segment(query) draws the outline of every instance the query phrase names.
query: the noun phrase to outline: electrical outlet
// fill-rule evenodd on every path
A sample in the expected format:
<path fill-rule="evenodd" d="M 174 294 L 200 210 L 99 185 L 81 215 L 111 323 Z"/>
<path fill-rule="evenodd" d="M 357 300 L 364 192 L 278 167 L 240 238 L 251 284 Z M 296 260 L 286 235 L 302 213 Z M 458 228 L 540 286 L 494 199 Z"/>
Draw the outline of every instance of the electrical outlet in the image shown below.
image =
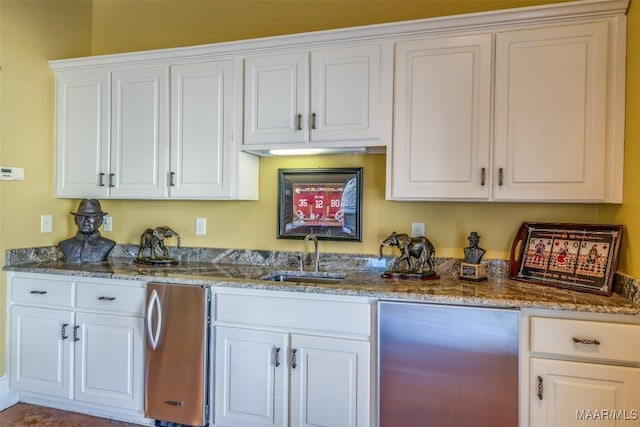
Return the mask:
<path fill-rule="evenodd" d="M 48 214 L 43 214 L 45 215 L 41 215 L 41 233 L 51 233 L 52 231 L 52 215 Z"/>
<path fill-rule="evenodd" d="M 195 234 L 198 235 L 202 236 L 206 235 L 206 218 L 196 218 L 195 227 Z"/>
<path fill-rule="evenodd" d="M 411 226 L 411 234 L 413 237 L 420 236 L 425 236 L 426 229 L 425 228 L 425 224 L 423 223 L 412 223 Z"/>
<path fill-rule="evenodd" d="M 112 230 L 112 217 L 110 216 L 104 216 L 102 225 L 105 232 L 111 232 Z"/>

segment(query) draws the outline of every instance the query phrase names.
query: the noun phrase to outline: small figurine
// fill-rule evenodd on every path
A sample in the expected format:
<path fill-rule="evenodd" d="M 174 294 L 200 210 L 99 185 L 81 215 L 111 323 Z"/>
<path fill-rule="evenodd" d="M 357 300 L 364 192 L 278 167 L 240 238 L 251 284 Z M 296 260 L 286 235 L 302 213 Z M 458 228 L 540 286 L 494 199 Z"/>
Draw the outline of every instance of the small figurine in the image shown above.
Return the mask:
<path fill-rule="evenodd" d="M 178 248 L 180 245 L 180 236 L 170 228 L 166 226 L 160 226 L 153 229 L 147 229 L 142 233 L 136 262 L 148 264 L 175 264 L 178 262 L 173 258 L 169 257 L 168 250 L 164 244 L 164 239 L 167 237 L 177 237 L 178 241 Z M 145 249 L 149 249 L 149 256 L 143 256 Z"/>
<path fill-rule="evenodd" d="M 114 241 L 101 236 L 98 230 L 103 221 L 103 217 L 108 214 L 102 211 L 101 206 L 99 201 L 95 199 L 82 199 L 77 212 L 70 212 L 74 216 L 78 231 L 74 237 L 69 239 L 64 240 L 58 243 L 58 247 L 63 253 L 68 262 L 77 262 L 81 263 L 90 262 L 100 262 L 105 260 L 115 245 Z"/>
<path fill-rule="evenodd" d="M 402 254 L 394 260 L 393 270 L 386 272 L 381 276 L 387 278 L 398 277 L 402 278 L 437 279 L 439 278 L 435 271 L 435 249 L 432 243 L 424 236 L 414 237 L 410 237 L 406 234 L 399 234 L 394 231 L 380 245 L 380 257 L 382 257 L 382 249 L 386 246 L 397 247 Z M 407 265 L 407 270 L 400 270 L 399 267 L 405 261 Z M 427 271 L 423 270 L 428 267 Z"/>
<path fill-rule="evenodd" d="M 477 232 L 471 232 L 467 238 L 469 241 L 469 246 L 464 248 L 464 262 L 461 263 L 461 270 L 459 278 L 463 280 L 480 281 L 486 280 L 487 278 L 485 265 L 481 263 L 482 258 L 486 252 L 486 250 L 478 246 L 480 238 Z"/>

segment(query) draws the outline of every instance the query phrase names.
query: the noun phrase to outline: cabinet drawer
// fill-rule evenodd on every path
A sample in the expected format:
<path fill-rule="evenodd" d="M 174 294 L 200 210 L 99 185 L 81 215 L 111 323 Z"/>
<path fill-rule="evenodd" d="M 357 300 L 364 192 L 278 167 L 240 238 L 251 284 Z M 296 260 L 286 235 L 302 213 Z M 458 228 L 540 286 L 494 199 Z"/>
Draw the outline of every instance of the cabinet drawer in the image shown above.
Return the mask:
<path fill-rule="evenodd" d="M 146 289 L 143 287 L 137 287 L 86 282 L 78 282 L 76 289 L 77 309 L 83 309 L 125 313 L 137 315 L 144 315 L 145 307 Z"/>
<path fill-rule="evenodd" d="M 640 344 L 640 325 L 549 318 L 531 317 L 531 351 L 535 353 L 545 353 L 572 357 L 633 362 L 640 362 L 640 354 L 637 350 Z"/>
<path fill-rule="evenodd" d="M 48 278 L 45 280 L 34 277 L 25 277 L 17 276 L 12 279 L 11 288 L 11 301 L 14 302 L 51 306 L 71 307 L 72 303 L 72 282 L 67 279 L 54 279 Z"/>
<path fill-rule="evenodd" d="M 245 324 L 263 327 L 275 327 L 289 330 L 298 329 L 318 331 L 341 334 L 348 334 L 371 335 L 371 322 L 372 308 L 370 304 L 364 303 L 273 297 L 268 297 L 244 295 L 216 294 L 215 314 L 217 322 L 228 322 Z"/>

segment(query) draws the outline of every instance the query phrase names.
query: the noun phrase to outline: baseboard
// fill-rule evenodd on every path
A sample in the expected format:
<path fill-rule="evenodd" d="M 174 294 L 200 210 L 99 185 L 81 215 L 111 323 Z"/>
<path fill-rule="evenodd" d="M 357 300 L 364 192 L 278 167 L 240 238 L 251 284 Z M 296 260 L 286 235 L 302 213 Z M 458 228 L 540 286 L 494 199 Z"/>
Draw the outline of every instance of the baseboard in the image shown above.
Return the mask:
<path fill-rule="evenodd" d="M 0 411 L 4 410 L 16 404 L 19 400 L 18 396 L 9 392 L 8 384 L 8 380 L 6 376 L 0 377 Z"/>

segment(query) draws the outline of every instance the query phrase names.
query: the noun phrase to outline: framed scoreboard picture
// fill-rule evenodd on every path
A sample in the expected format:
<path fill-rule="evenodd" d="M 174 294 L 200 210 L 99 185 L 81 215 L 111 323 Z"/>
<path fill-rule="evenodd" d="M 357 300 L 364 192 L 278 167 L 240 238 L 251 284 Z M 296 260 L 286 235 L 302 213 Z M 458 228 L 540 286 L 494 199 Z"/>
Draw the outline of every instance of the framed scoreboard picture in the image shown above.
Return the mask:
<path fill-rule="evenodd" d="M 619 249 L 624 228 L 620 225 L 569 224 L 555 223 L 522 223 L 512 245 L 510 260 L 511 278 L 519 280 L 605 295 L 611 295 L 613 280 L 617 267 Z"/>
<path fill-rule="evenodd" d="M 279 193 L 278 204 L 278 238 L 303 238 L 309 234 L 315 234 L 319 239 L 330 240 L 352 240 L 361 241 L 362 206 L 362 168 L 332 168 L 330 169 L 279 169 L 278 189 Z"/>

